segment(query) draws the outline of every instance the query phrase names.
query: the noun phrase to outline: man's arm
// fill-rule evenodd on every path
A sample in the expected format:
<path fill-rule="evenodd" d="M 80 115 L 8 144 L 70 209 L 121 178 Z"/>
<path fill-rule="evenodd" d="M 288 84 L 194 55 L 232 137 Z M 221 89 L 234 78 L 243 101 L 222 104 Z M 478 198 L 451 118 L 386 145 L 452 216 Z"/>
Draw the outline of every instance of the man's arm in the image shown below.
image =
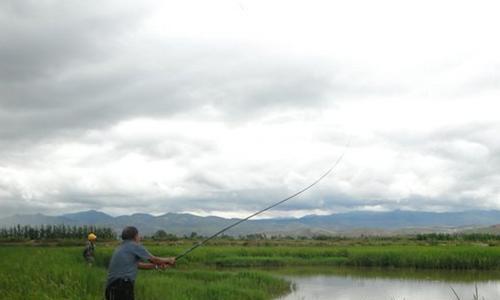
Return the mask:
<path fill-rule="evenodd" d="M 158 257 L 154 256 L 141 245 L 136 243 L 133 250 L 135 255 L 140 259 L 144 261 L 148 261 L 153 264 L 156 265 L 175 265 L 175 257 Z"/>
<path fill-rule="evenodd" d="M 171 266 L 168 264 L 158 264 L 142 262 L 138 262 L 138 268 L 141 269 L 149 270 L 154 269 L 164 269 Z"/>
<path fill-rule="evenodd" d="M 161 257 L 151 256 L 149 259 L 149 260 L 152 264 L 163 265 L 175 265 L 175 257 Z"/>
<path fill-rule="evenodd" d="M 141 269 L 147 269 L 147 270 L 151 269 L 155 269 L 157 268 L 155 264 L 152 263 L 138 262 L 138 268 Z"/>

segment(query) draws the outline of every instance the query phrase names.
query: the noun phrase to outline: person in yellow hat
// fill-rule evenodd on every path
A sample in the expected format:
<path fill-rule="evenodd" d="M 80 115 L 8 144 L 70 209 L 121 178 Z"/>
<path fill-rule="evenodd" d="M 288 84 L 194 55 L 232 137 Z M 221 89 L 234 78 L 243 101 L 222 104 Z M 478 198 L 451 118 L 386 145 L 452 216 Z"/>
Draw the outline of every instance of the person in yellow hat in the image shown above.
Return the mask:
<path fill-rule="evenodd" d="M 95 242 L 97 238 L 97 237 L 94 233 L 90 233 L 88 236 L 88 240 L 86 246 L 84 250 L 83 255 L 89 266 L 92 266 L 95 260 L 94 254 L 95 250 Z"/>

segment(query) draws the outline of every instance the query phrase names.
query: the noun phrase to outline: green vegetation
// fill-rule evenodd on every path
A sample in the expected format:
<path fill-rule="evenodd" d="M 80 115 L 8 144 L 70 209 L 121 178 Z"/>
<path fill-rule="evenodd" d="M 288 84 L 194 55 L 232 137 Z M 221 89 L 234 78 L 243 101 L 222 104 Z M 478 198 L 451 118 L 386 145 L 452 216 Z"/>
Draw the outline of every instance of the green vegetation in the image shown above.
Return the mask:
<path fill-rule="evenodd" d="M 60 225 L 49 225 L 33 226 L 25 225 L 23 226 L 19 225 L 6 228 L 0 228 L 0 241 L 6 242 L 11 241 L 11 242 L 20 241 L 41 241 L 58 239 L 56 240 L 69 239 L 86 239 L 88 234 L 91 232 L 95 233 L 102 240 L 116 240 L 116 233 L 111 228 L 90 226 L 85 225 L 83 226 L 69 226 L 62 224 Z"/>
<path fill-rule="evenodd" d="M 386 247 L 371 247 L 350 250 L 348 255 L 349 259 L 347 265 L 354 266 L 373 267 L 395 267 L 435 269 L 478 269 L 483 270 L 500 269 L 500 252 L 498 248 L 494 247 L 472 246 L 388 246 Z"/>
<path fill-rule="evenodd" d="M 416 240 L 423 241 L 475 241 L 479 242 L 479 241 L 483 242 L 500 241 L 500 235 L 496 234 L 488 233 L 461 233 L 457 234 L 435 233 L 431 233 L 427 234 L 417 234 L 415 237 Z"/>
<path fill-rule="evenodd" d="M 103 298 L 106 275 L 106 265 L 111 255 L 112 247 L 99 248 L 95 267 L 86 266 L 81 255 L 81 249 L 74 247 L 0 247 L 0 289 L 2 299 L 18 300 L 69 299 L 95 300 Z M 289 283 L 284 280 L 262 272 L 234 271 L 217 271 L 194 267 L 172 269 L 165 271 L 143 271 L 139 274 L 136 286 L 136 294 L 139 299 L 270 299 L 289 291 Z"/>
<path fill-rule="evenodd" d="M 331 242 L 319 241 L 241 241 L 219 240 L 213 244 L 200 248 L 178 262 L 177 268 L 163 271 L 140 271 L 136 287 L 136 293 L 139 299 L 270 299 L 290 291 L 290 284 L 275 274 L 286 274 L 288 268 L 320 268 L 324 271 L 340 272 L 352 267 L 364 274 L 369 273 L 363 268 L 369 267 L 373 270 L 398 270 L 433 269 L 475 270 L 476 274 L 483 270 L 493 270 L 500 271 L 500 248 L 486 244 L 459 243 L 449 242 L 440 244 L 410 243 L 406 240 L 399 244 L 385 241 L 366 242 L 354 241 L 348 246 L 344 240 Z M 95 265 L 90 268 L 85 264 L 81 255 L 81 247 L 70 247 L 11 245 L 0 246 L 0 290 L 4 299 L 102 299 L 106 277 L 106 267 L 117 242 L 98 244 Z M 180 253 L 196 241 L 190 240 L 162 242 L 146 242 L 149 250 L 157 256 L 170 256 Z"/>
<path fill-rule="evenodd" d="M 343 266 L 366 267 L 412 268 L 423 269 L 472 269 L 487 270 L 500 269 L 500 248 L 471 245 L 447 245 L 437 246 L 403 245 L 368 246 L 333 246 L 329 247 L 307 246 L 277 246 L 271 247 L 261 246 L 257 247 L 239 246 L 215 246 L 205 247 L 194 252 L 183 261 L 178 262 L 180 266 L 188 264 L 200 264 L 213 267 L 273 267 L 296 266 Z M 172 247 L 167 248 L 152 246 L 152 250 L 165 255 L 172 255 L 180 252 L 182 248 Z"/>

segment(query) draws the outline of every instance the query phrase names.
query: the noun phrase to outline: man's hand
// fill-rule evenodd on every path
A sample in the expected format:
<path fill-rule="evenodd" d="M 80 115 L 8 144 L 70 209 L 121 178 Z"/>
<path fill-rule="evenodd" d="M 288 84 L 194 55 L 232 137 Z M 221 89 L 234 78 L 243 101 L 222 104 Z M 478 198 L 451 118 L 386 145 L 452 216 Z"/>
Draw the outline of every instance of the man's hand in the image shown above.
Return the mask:
<path fill-rule="evenodd" d="M 166 263 L 166 264 L 174 266 L 176 264 L 176 260 L 175 257 L 167 257 L 166 259 L 165 257 Z"/>
<path fill-rule="evenodd" d="M 161 259 L 163 262 L 156 265 L 158 269 L 162 269 L 161 270 L 169 268 L 175 266 L 176 260 L 175 262 L 175 257 L 168 257 L 166 258 L 161 258 Z"/>
<path fill-rule="evenodd" d="M 175 257 L 154 257 L 150 259 L 151 262 L 157 265 L 165 265 L 174 266 L 176 262 Z"/>
<path fill-rule="evenodd" d="M 172 265 L 168 264 L 159 264 L 161 265 L 157 265 L 159 269 L 164 270 L 162 269 L 166 269 L 172 267 Z"/>

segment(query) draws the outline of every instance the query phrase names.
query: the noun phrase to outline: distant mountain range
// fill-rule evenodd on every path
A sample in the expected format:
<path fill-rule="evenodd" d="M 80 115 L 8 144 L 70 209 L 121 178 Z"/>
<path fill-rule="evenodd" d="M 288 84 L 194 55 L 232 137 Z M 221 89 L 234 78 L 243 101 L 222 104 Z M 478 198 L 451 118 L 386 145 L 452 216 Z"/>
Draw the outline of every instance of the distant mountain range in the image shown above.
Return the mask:
<path fill-rule="evenodd" d="M 443 213 L 427 212 L 403 211 L 398 210 L 389 212 L 352 212 L 335 214 L 324 216 L 311 215 L 299 218 L 252 220 L 243 223 L 227 232 L 230 235 L 243 235 L 257 233 L 263 233 L 273 235 L 311 236 L 320 234 L 335 235 L 333 234 L 352 235 L 368 234 L 367 235 L 408 233 L 421 232 L 451 232 L 500 224 L 500 211 L 481 211 L 447 212 Z M 47 216 L 42 214 L 26 215 L 16 215 L 0 219 L 0 227 L 6 227 L 19 224 L 26 225 L 58 224 L 75 225 L 93 225 L 111 227 L 119 233 L 124 226 L 131 225 L 136 226 L 145 235 L 150 235 L 161 229 L 179 235 L 188 235 L 194 232 L 204 235 L 209 235 L 236 221 L 238 219 L 229 219 L 213 216 L 203 217 L 187 214 L 168 213 L 158 216 L 146 214 L 136 214 L 113 217 L 102 212 L 92 210 L 58 216 Z"/>

